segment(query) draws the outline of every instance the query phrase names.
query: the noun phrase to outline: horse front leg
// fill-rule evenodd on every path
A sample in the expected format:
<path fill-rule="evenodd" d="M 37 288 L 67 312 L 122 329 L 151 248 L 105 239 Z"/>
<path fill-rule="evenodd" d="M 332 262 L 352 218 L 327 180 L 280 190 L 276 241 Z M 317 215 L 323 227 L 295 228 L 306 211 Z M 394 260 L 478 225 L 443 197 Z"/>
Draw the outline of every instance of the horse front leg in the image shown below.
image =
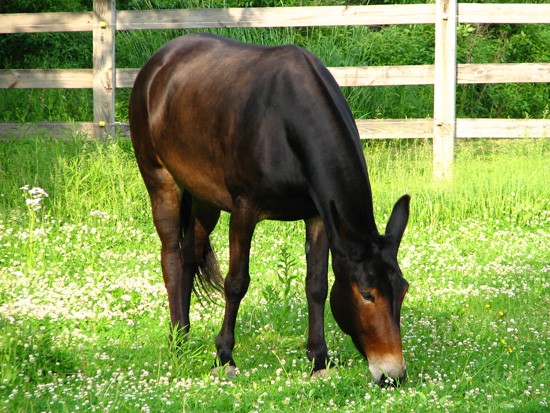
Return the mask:
<path fill-rule="evenodd" d="M 222 327 L 216 339 L 217 357 L 216 365 L 212 368 L 212 374 L 217 376 L 219 367 L 226 366 L 226 373 L 229 378 L 236 374 L 236 365 L 232 355 L 235 342 L 234 333 L 240 302 L 246 293 L 250 282 L 249 267 L 249 261 L 251 242 L 257 219 L 255 215 L 250 212 L 251 208 L 241 207 L 232 213 L 230 219 L 230 255 L 229 270 L 224 282 L 225 304 L 225 312 Z"/>
<path fill-rule="evenodd" d="M 308 306 L 309 321 L 307 351 L 307 356 L 313 364 L 312 376 L 325 375 L 328 358 L 328 352 L 324 332 L 324 309 L 328 291 L 328 257 L 329 247 L 322 220 L 318 217 L 313 219 L 306 221 L 306 257 L 307 263 L 306 286 L 306 294 Z"/>

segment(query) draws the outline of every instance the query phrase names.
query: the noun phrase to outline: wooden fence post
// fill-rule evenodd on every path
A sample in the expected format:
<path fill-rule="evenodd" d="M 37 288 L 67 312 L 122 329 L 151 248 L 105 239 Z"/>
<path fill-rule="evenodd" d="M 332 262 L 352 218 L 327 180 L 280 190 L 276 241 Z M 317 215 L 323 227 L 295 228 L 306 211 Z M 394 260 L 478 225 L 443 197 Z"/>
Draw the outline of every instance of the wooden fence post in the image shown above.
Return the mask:
<path fill-rule="evenodd" d="M 93 107 L 94 137 L 99 138 L 114 134 L 114 129 L 115 89 L 116 91 L 115 78 L 115 33 L 116 29 L 115 0 L 94 0 L 93 5 Z"/>
<path fill-rule="evenodd" d="M 455 108 L 457 76 L 456 50 L 457 38 L 457 17 L 458 11 L 457 0 L 436 0 L 435 46 L 434 123 L 433 152 L 433 172 L 435 180 L 443 180 L 452 178 L 452 167 L 454 155 L 454 143 L 456 135 L 456 112 Z"/>

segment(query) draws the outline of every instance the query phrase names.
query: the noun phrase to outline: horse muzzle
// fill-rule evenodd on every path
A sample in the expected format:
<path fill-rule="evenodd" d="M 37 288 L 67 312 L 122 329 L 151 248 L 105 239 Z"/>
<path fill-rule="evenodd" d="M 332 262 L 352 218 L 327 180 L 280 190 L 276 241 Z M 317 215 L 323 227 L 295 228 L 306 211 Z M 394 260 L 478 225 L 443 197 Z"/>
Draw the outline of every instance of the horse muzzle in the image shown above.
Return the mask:
<path fill-rule="evenodd" d="M 375 383 L 382 387 L 396 387 L 405 381 L 407 374 L 406 365 L 402 356 L 398 357 L 388 356 L 384 356 L 380 357 L 368 357 L 369 369 Z"/>

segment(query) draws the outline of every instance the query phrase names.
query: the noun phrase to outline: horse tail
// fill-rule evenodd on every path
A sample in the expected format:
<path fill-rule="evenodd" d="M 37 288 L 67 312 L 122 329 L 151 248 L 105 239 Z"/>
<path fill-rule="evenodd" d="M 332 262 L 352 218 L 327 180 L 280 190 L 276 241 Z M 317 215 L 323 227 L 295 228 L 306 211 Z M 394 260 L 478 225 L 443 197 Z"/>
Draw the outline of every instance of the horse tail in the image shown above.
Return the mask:
<path fill-rule="evenodd" d="M 202 291 L 204 291 L 209 298 L 211 297 L 213 293 L 223 293 L 224 279 L 221 273 L 217 258 L 215 252 L 212 247 L 209 239 L 207 239 L 204 245 L 203 252 L 203 256 L 196 273 L 198 282 Z M 200 295 L 195 288 L 194 289 L 196 294 Z"/>
<path fill-rule="evenodd" d="M 208 237 L 203 246 L 202 257 L 196 256 L 196 263 L 197 263 L 193 285 L 193 291 L 200 299 L 204 296 L 209 299 L 213 294 L 223 292 L 224 279 L 221 273 L 218 261 L 216 255 Z M 182 196 L 180 209 L 181 223 L 181 239 L 183 239 L 184 234 L 192 223 L 191 217 L 192 209 L 192 196 L 188 191 L 184 191 Z"/>

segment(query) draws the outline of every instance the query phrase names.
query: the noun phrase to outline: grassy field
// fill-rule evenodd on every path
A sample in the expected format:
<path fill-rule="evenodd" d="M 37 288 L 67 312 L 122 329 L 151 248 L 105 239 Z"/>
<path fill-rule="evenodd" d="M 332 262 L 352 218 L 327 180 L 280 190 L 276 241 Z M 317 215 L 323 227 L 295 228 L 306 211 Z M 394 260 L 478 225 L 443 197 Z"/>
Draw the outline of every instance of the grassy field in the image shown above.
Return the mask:
<path fill-rule="evenodd" d="M 310 379 L 305 349 L 307 318 L 304 288 L 303 223 L 262 222 L 255 233 L 251 266 L 252 282 L 240 312 L 235 353 L 241 374 L 231 380 L 210 378 L 210 367 L 214 360 L 214 340 L 223 319 L 221 303 L 193 303 L 191 340 L 178 354 L 168 342 L 168 307 L 159 262 L 159 243 L 151 221 L 148 201 L 128 140 L 95 143 L 76 136 L 62 142 L 37 137 L 0 143 L 0 412 L 208 412 L 297 411 L 456 412 L 547 411 L 549 401 L 550 211 L 550 140 L 459 142 L 453 183 L 432 184 L 430 142 L 365 142 L 378 225 L 385 223 L 393 203 L 403 192 L 412 194 L 412 217 L 400 250 L 401 267 L 411 286 L 402 310 L 402 328 L 409 378 L 399 389 L 381 389 L 371 383 L 367 365 L 327 311 L 327 342 L 339 369 L 325 379 Z M 223 269 L 227 269 L 227 215 L 223 216 L 212 237 Z"/>

